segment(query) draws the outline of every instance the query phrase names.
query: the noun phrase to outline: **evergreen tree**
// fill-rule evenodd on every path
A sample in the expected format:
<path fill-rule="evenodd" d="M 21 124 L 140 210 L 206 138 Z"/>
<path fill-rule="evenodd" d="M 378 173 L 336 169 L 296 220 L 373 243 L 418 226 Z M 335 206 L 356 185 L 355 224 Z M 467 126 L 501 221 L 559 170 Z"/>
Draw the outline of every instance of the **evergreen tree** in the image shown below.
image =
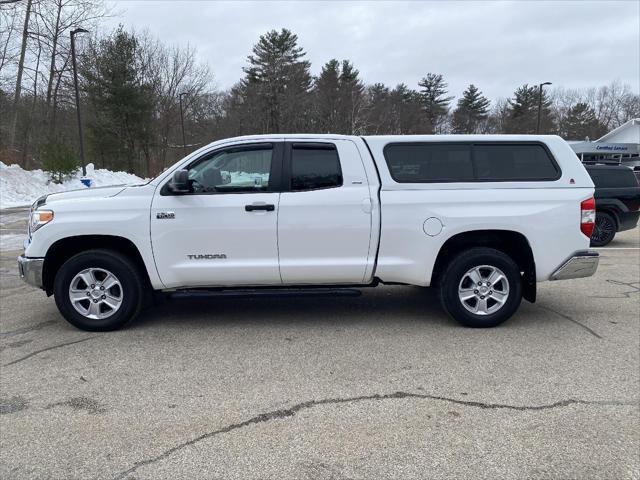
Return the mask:
<path fill-rule="evenodd" d="M 573 140 L 582 140 L 588 137 L 591 139 L 597 139 L 606 133 L 606 128 L 600 123 L 596 117 L 594 110 L 585 103 L 579 102 L 567 111 L 567 115 L 562 126 L 562 134 L 566 139 Z"/>
<path fill-rule="evenodd" d="M 340 65 L 338 60 L 332 59 L 323 66 L 320 74 L 316 80 L 314 91 L 316 128 L 319 133 L 341 133 L 336 130 L 336 126 L 339 114 L 340 88 Z"/>
<path fill-rule="evenodd" d="M 392 133 L 391 118 L 389 114 L 390 104 L 390 92 L 388 87 L 381 83 L 376 83 L 366 88 L 366 119 L 365 134 L 375 135 Z"/>
<path fill-rule="evenodd" d="M 65 179 L 78 170 L 79 162 L 76 154 L 61 138 L 51 138 L 42 146 L 41 153 L 42 165 L 45 172 L 49 174 L 53 182 L 58 184 L 62 183 Z"/>
<path fill-rule="evenodd" d="M 348 60 L 343 60 L 341 64 L 338 60 L 332 59 L 323 66 L 320 76 L 316 79 L 314 93 L 316 107 L 315 110 L 316 130 L 325 133 L 355 134 L 361 132 L 362 122 L 362 111 L 365 103 L 364 86 L 358 77 L 359 73 Z"/>
<path fill-rule="evenodd" d="M 463 93 L 463 97 L 458 100 L 456 109 L 453 114 L 453 133 L 482 133 L 482 128 L 488 117 L 489 107 L 490 102 L 475 85 L 471 84 Z"/>
<path fill-rule="evenodd" d="M 426 121 L 429 133 L 438 133 L 449 111 L 449 107 L 450 101 L 454 98 L 451 96 L 447 96 L 447 84 L 444 80 L 441 74 L 428 73 L 418 84 L 421 88 L 420 92 Z"/>
<path fill-rule="evenodd" d="M 126 32 L 120 26 L 112 35 L 92 46 L 90 55 L 86 55 L 83 62 L 83 88 L 86 93 L 88 112 L 88 141 L 91 153 L 95 157 L 108 160 L 110 168 L 125 169 L 131 172 L 136 171 L 136 163 L 139 158 L 144 157 L 146 170 L 145 174 L 149 174 L 149 147 L 154 110 L 153 87 L 149 79 L 140 55 L 138 42 L 134 35 Z"/>
<path fill-rule="evenodd" d="M 361 133 L 361 111 L 364 105 L 364 85 L 359 78 L 359 71 L 347 60 L 343 60 L 339 80 L 339 108 L 340 131 L 346 134 L 352 135 Z"/>
<path fill-rule="evenodd" d="M 258 118 L 262 117 L 262 125 L 256 125 L 262 133 L 276 133 L 308 130 L 310 122 L 308 116 L 310 112 L 310 90 L 311 86 L 310 63 L 303 59 L 305 52 L 297 45 L 298 37 L 286 28 L 279 32 L 272 30 L 261 36 L 248 59 L 249 66 L 244 68 L 245 76 L 240 85 L 240 92 L 245 98 L 244 105 L 251 105 L 258 110 Z"/>
<path fill-rule="evenodd" d="M 541 113 L 540 132 L 542 134 L 555 132 L 554 120 L 551 111 L 551 101 L 544 90 L 540 99 L 538 86 L 530 86 L 526 84 L 517 89 L 514 93 L 514 98 L 508 100 L 508 116 L 506 120 L 505 128 L 507 133 L 535 134 L 537 127 L 537 121 L 539 102 L 541 99 Z"/>
<path fill-rule="evenodd" d="M 392 120 L 392 130 L 387 133 L 398 134 L 408 134 L 427 133 L 431 131 L 425 132 L 425 128 L 424 115 L 422 109 L 422 96 L 416 91 L 409 88 L 405 84 L 401 83 L 394 88 L 390 94 L 390 107 L 388 113 Z"/>

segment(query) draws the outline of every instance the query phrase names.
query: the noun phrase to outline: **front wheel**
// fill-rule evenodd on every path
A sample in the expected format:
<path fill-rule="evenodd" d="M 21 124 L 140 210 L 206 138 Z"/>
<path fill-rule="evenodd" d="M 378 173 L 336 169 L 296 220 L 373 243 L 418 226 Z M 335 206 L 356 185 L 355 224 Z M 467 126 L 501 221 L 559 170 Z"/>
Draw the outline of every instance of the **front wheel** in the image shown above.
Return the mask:
<path fill-rule="evenodd" d="M 511 317 L 520 305 L 522 296 L 522 284 L 520 270 L 515 262 L 503 252 L 489 248 L 473 248 L 458 255 L 450 262 L 441 279 L 440 286 L 440 296 L 442 305 L 446 312 L 461 324 L 468 327 L 483 328 L 497 326 Z"/>
<path fill-rule="evenodd" d="M 143 284 L 139 269 L 126 257 L 116 252 L 105 250 L 91 250 L 74 255 L 62 265 L 56 275 L 54 283 L 54 297 L 59 310 L 66 320 L 78 328 L 89 331 L 107 331 L 119 329 L 135 317 L 141 308 L 143 293 Z"/>
<path fill-rule="evenodd" d="M 610 243 L 616 235 L 616 223 L 614 218 L 610 214 L 603 212 L 596 212 L 596 218 L 593 232 L 591 238 L 591 246 L 596 247 L 601 247 Z"/>

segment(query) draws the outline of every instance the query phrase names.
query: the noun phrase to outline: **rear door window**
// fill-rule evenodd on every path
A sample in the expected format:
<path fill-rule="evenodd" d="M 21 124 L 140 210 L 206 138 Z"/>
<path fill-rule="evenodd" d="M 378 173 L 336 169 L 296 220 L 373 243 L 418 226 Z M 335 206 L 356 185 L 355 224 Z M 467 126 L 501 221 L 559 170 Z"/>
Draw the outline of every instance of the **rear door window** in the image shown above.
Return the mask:
<path fill-rule="evenodd" d="M 291 147 L 291 191 L 299 191 L 332 188 L 338 187 L 342 185 L 343 181 L 339 158 L 337 149 L 335 145 L 330 143 L 294 143 Z"/>

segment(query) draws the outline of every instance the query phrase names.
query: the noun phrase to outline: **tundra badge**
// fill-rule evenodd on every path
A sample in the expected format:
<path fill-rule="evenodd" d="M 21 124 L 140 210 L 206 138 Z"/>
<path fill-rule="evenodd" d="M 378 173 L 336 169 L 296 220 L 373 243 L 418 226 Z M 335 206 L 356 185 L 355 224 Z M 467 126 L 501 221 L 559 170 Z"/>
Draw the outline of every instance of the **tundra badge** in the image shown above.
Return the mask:
<path fill-rule="evenodd" d="M 157 219 L 175 219 L 175 213 L 173 212 L 158 212 L 156 216 Z"/>

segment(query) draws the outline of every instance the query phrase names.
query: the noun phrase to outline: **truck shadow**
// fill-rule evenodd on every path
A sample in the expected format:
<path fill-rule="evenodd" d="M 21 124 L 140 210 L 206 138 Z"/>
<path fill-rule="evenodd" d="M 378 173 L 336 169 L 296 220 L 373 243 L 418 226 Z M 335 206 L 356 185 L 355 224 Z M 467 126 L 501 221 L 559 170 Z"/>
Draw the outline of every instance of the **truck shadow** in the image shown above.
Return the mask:
<path fill-rule="evenodd" d="M 415 287 L 386 286 L 375 288 L 356 290 L 342 291 L 338 290 L 319 295 L 293 295 L 253 296 L 249 295 L 228 297 L 220 296 L 178 296 L 142 312 L 129 328 L 152 328 L 153 324 L 166 324 L 178 323 L 183 326 L 199 325 L 204 326 L 239 324 L 321 324 L 330 325 L 395 323 L 422 322 L 444 326 L 456 326 L 455 321 L 449 318 L 441 308 L 435 289 Z"/>

